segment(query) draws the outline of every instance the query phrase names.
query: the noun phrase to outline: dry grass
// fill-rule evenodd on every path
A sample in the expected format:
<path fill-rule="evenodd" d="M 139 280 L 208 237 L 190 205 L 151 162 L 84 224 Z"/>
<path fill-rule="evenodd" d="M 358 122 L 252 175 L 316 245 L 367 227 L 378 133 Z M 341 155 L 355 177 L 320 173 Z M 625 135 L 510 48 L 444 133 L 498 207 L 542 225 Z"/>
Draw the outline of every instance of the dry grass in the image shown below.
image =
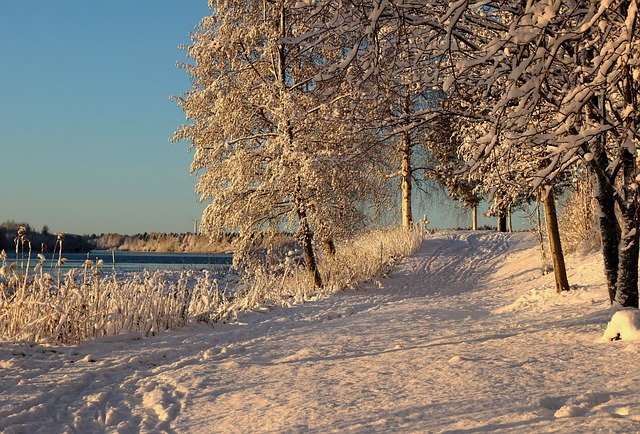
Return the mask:
<path fill-rule="evenodd" d="M 162 271 L 138 273 L 121 276 L 103 273 L 102 264 L 87 260 L 83 268 L 61 273 L 59 265 L 64 262 L 61 254 L 55 273 L 44 273 L 43 259 L 32 267 L 27 240 L 17 240 L 23 262 L 7 265 L 3 256 L 0 280 L 0 339 L 12 341 L 28 341 L 70 344 L 99 337 L 129 333 L 139 333 L 147 336 L 184 326 L 194 322 L 214 322 L 234 317 L 241 311 L 251 310 L 261 306 L 305 301 L 319 292 L 310 280 L 304 267 L 290 255 L 276 267 L 255 267 L 229 290 L 221 288 L 220 281 L 208 271 L 184 271 L 180 273 Z M 395 229 L 370 233 L 338 246 L 336 259 L 318 258 L 326 286 L 322 291 L 328 293 L 351 288 L 388 272 L 402 256 L 412 253 L 419 247 L 422 237 L 418 232 Z"/>
<path fill-rule="evenodd" d="M 325 284 L 323 289 L 315 288 L 313 283 L 304 266 L 291 255 L 285 258 L 280 267 L 253 267 L 253 273 L 245 279 L 239 289 L 242 296 L 242 309 L 251 309 L 266 304 L 285 304 L 302 302 L 321 293 L 329 293 L 356 288 L 360 284 L 385 275 L 402 257 L 413 253 L 419 248 L 422 241 L 422 233 L 418 231 L 410 231 L 399 228 L 393 228 L 363 234 L 354 239 L 337 244 L 336 256 L 332 259 L 322 254 L 318 255 L 318 266 Z"/>

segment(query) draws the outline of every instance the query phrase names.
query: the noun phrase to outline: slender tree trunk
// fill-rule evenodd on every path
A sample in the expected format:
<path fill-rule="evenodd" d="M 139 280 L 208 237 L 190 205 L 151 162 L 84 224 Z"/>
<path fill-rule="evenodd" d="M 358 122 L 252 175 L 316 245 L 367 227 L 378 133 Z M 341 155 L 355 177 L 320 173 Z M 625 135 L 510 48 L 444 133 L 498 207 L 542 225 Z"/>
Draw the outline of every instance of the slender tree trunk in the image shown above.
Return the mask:
<path fill-rule="evenodd" d="M 472 205 L 472 229 L 473 231 L 477 231 L 478 229 L 478 206 L 479 205 L 476 204 Z"/>
<path fill-rule="evenodd" d="M 621 237 L 621 230 L 615 212 L 615 203 L 613 193 L 613 188 L 610 184 L 609 180 L 596 174 L 597 189 L 598 191 L 596 198 L 599 206 L 599 223 L 602 246 L 603 261 L 604 269 L 610 300 L 613 304 L 616 295 L 619 261 L 618 253 Z"/>
<path fill-rule="evenodd" d="M 543 266 L 543 274 L 547 274 L 549 270 L 547 266 L 547 255 L 544 243 L 544 234 L 540 209 L 540 205 L 542 192 L 536 196 L 536 223 L 537 231 L 536 231 L 540 247 L 541 255 L 541 259 Z"/>
<path fill-rule="evenodd" d="M 412 165 L 411 161 L 412 149 L 411 138 L 409 132 L 404 132 L 402 138 L 402 146 L 401 150 L 402 158 L 402 170 L 401 174 L 402 178 L 401 184 L 402 194 L 402 226 L 405 228 L 410 228 L 413 222 L 412 213 Z"/>
<path fill-rule="evenodd" d="M 630 148 L 635 150 L 632 137 L 624 137 L 625 142 L 622 147 L 622 151 L 620 157 L 622 168 L 623 183 L 621 203 L 621 235 L 619 251 L 618 274 L 615 301 L 623 306 L 639 308 L 638 285 L 639 236 L 638 229 L 637 182 L 636 151 L 631 152 Z M 625 73 L 625 77 L 623 81 L 624 99 L 627 104 L 637 106 L 637 94 L 633 88 L 631 74 L 627 66 Z M 634 130 L 633 121 L 626 118 L 624 131 L 629 133 Z M 621 7 L 629 8 L 630 2 L 623 2 Z"/>
<path fill-rule="evenodd" d="M 297 214 L 300 222 L 301 239 L 304 255 L 306 268 L 310 276 L 314 283 L 314 286 L 318 288 L 323 288 L 323 283 L 317 265 L 313 248 L 313 236 L 308 223 L 306 213 L 304 210 L 299 210 Z"/>
<path fill-rule="evenodd" d="M 570 290 L 566 272 L 565 262 L 560 239 L 554 195 L 551 187 L 545 196 L 543 193 L 543 201 L 548 234 L 552 259 L 553 259 L 555 280 L 556 284 L 556 289 L 558 293 Z"/>
<path fill-rule="evenodd" d="M 301 241 L 307 270 L 314 283 L 314 287 L 323 288 L 323 283 L 317 265 L 313 248 L 313 234 L 309 225 L 304 207 L 298 205 L 297 215 L 299 220 Z M 284 43 L 278 44 L 278 61 L 276 75 L 284 90 L 286 86 L 286 53 Z M 280 17 L 278 25 L 280 34 L 284 37 L 286 34 L 286 14 L 284 2 L 280 7 Z M 290 144 L 293 142 L 293 131 L 289 120 L 287 122 L 285 133 Z"/>
<path fill-rule="evenodd" d="M 606 152 L 607 139 L 605 133 L 602 134 L 583 148 L 585 154 L 591 154 L 592 158 L 588 160 L 588 164 L 595 176 L 595 194 L 598 205 L 598 219 L 601 238 L 604 270 L 611 304 L 615 301 L 617 289 L 619 262 L 618 252 L 621 240 L 621 230 L 615 211 L 615 185 L 613 177 L 609 172 L 610 162 Z M 590 103 L 584 106 L 585 121 L 588 126 L 593 126 L 603 122 L 602 118 L 606 115 L 605 95 L 596 95 L 591 98 Z M 585 65 L 593 59 L 593 50 L 584 50 L 580 59 Z M 579 132 L 576 128 L 575 133 Z"/>
<path fill-rule="evenodd" d="M 512 217 L 512 211 L 510 206 L 507 211 L 507 230 L 510 234 L 511 233 L 513 232 Z"/>

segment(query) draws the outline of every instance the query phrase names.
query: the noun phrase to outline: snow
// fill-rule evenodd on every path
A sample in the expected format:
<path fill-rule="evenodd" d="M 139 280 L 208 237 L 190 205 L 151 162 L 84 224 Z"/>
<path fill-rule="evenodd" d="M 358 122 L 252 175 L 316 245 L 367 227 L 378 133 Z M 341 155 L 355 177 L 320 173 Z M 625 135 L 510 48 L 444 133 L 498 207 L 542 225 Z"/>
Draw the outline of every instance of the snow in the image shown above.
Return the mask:
<path fill-rule="evenodd" d="M 636 309 L 629 309 L 616 312 L 613 316 L 607 327 L 603 336 L 603 341 L 622 340 L 630 340 L 640 341 L 640 312 Z"/>
<path fill-rule="evenodd" d="M 134 333 L 66 347 L 49 347 L 29 343 L 0 345 L 0 431 L 7 433 L 115 432 L 232 433 L 265 432 L 307 433 L 344 432 L 369 433 L 422 432 L 426 433 L 505 432 L 522 433 L 637 432 L 640 421 L 639 355 L 637 311 L 610 308 L 599 254 L 568 257 L 568 276 L 575 290 L 557 295 L 552 275 L 542 275 L 538 247 L 531 233 L 502 234 L 494 232 L 440 232 L 426 238 L 420 251 L 404 260 L 388 277 L 356 291 L 344 292 L 288 308 L 267 308 L 240 316 L 237 322 L 212 326 L 200 325 L 146 339 Z M 610 341 L 614 331 L 622 340 Z"/>

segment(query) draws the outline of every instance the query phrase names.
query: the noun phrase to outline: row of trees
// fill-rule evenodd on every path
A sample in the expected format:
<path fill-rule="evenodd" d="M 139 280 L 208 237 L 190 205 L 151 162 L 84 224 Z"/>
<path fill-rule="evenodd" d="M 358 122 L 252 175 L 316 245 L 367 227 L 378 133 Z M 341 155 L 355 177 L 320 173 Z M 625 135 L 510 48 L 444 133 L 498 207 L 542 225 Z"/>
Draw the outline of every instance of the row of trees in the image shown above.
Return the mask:
<path fill-rule="evenodd" d="M 229 233 L 223 234 L 215 239 L 191 233 L 148 233 L 133 235 L 112 234 L 90 235 L 65 234 L 63 238 L 62 248 L 64 252 L 88 252 L 95 249 L 104 250 L 114 249 L 128 251 L 149 252 L 230 252 L 234 235 Z M 0 248 L 10 252 L 16 250 L 16 243 L 20 244 L 19 248 L 29 249 L 27 245 L 21 246 L 22 242 L 30 242 L 32 252 L 52 253 L 57 244 L 59 234 L 52 234 L 46 224 L 41 231 L 34 230 L 29 223 L 9 220 L 0 224 Z M 24 237 L 20 238 L 18 233 L 23 233 Z"/>
<path fill-rule="evenodd" d="M 93 242 L 96 249 L 103 250 L 119 250 L 139 252 L 226 252 L 231 250 L 232 235 L 228 234 L 217 239 L 213 239 L 192 233 L 148 233 L 133 235 L 112 234 L 103 234 L 93 237 Z"/>
<path fill-rule="evenodd" d="M 261 240 L 282 230 L 297 231 L 310 275 L 319 287 L 323 284 L 314 264 L 314 238 L 322 240 L 330 256 L 334 239 L 348 236 L 379 214 L 384 214 L 400 187 L 402 225 L 412 225 L 412 190 L 417 180 L 434 179 L 447 187 L 451 196 L 474 208 L 483 198 L 493 202 L 492 210 L 503 220 L 512 207 L 536 199 L 544 201 L 559 271 L 562 257 L 554 220 L 554 194 L 579 181 L 588 170 L 594 181 L 607 280 L 611 300 L 626 306 L 638 306 L 638 224 L 636 156 L 640 67 L 636 0 L 502 0 L 301 0 L 209 0 L 212 14 L 202 20 L 186 50 L 191 62 L 182 63 L 194 86 L 177 100 L 189 121 L 177 130 L 172 140 L 188 140 L 195 154 L 191 169 L 198 174 L 197 192 L 209 203 L 202 218 L 202 229 L 212 234 L 228 229 L 236 230 L 245 252 L 259 234 Z M 558 289 L 568 289 L 567 276 L 558 275 Z"/>
<path fill-rule="evenodd" d="M 28 241 L 33 252 L 51 253 L 56 248 L 58 240 L 58 234 L 54 234 L 50 233 L 48 226 L 44 226 L 41 231 L 34 230 L 27 222 L 16 222 L 11 219 L 0 224 L 0 250 L 6 250 L 7 252 L 16 251 L 17 246 L 21 249 L 29 249 L 28 245 L 21 245 Z M 95 243 L 90 237 L 71 234 L 64 234 L 63 250 L 66 252 L 87 252 L 96 247 Z M 19 237 L 19 233 L 23 233 L 24 237 Z"/>

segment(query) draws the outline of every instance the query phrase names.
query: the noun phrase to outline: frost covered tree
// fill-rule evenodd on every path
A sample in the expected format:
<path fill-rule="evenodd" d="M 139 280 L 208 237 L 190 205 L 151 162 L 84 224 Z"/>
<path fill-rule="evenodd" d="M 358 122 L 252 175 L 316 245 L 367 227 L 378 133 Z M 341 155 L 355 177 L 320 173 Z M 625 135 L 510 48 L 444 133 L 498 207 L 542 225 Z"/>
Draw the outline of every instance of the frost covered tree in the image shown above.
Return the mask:
<path fill-rule="evenodd" d="M 441 57 L 444 28 L 437 23 L 437 15 L 445 12 L 447 2 L 401 1 L 361 1 L 339 2 L 327 0 L 299 1 L 308 32 L 290 41 L 306 49 L 322 45 L 340 61 L 327 64 L 320 75 L 321 79 L 331 79 L 350 83 L 363 99 L 377 101 L 377 109 L 363 122 L 371 128 L 378 128 L 378 137 L 391 153 L 389 158 L 397 161 L 397 166 L 386 177 L 400 180 L 401 200 L 401 220 L 404 227 L 410 227 L 413 222 L 413 188 L 417 181 L 424 179 L 420 164 L 421 155 L 428 155 L 427 138 L 434 129 L 437 117 L 442 114 L 441 103 L 443 99 L 441 69 L 445 61 Z"/>
<path fill-rule="evenodd" d="M 384 100 L 387 109 L 383 112 L 383 136 L 393 154 L 397 154 L 399 162 L 398 169 L 388 177 L 400 179 L 401 201 L 401 221 L 403 227 L 408 228 L 413 225 L 413 187 L 423 176 L 425 168 L 420 166 L 420 156 L 427 161 L 433 155 L 429 150 L 430 138 L 434 133 L 445 96 L 438 88 L 434 88 L 431 78 L 436 72 L 429 51 L 418 49 L 425 45 L 421 39 L 425 36 L 414 32 L 406 20 L 402 20 L 392 33 L 389 26 L 383 26 L 376 35 L 376 39 L 381 46 L 375 81 L 378 98 Z"/>
<path fill-rule="evenodd" d="M 372 157 L 359 146 L 367 140 L 365 132 L 343 127 L 356 110 L 366 110 L 365 106 L 341 104 L 341 92 L 349 92 L 346 83 L 334 87 L 330 81 L 320 83 L 314 80 L 321 66 L 336 61 L 320 47 L 307 48 L 285 43 L 288 38 L 294 40 L 307 32 L 294 2 L 285 0 L 212 0 L 208 3 L 213 13 L 203 19 L 192 36 L 192 43 L 186 50 L 193 63 L 182 64 L 194 85 L 178 102 L 183 109 L 189 122 L 178 129 L 172 140 L 187 140 L 195 152 L 191 169 L 198 177 L 196 189 L 202 200 L 209 202 L 203 214 L 201 231 L 212 234 L 228 229 L 238 231 L 240 246 L 235 259 L 241 260 L 253 244 L 284 230 L 296 231 L 304 252 L 306 266 L 316 286 L 322 286 L 322 279 L 316 265 L 314 242 L 317 237 L 330 238 L 354 231 L 365 220 L 362 205 L 379 187 Z"/>
<path fill-rule="evenodd" d="M 640 76 L 640 51 L 638 47 L 638 4 L 634 0 L 582 1 L 544 0 L 540 1 L 452 2 L 446 26 L 461 31 L 480 27 L 488 36 L 456 64 L 457 73 L 474 91 L 474 102 L 491 101 L 482 107 L 494 119 L 493 128 L 482 143 L 482 153 L 487 154 L 502 136 L 512 148 L 540 147 L 545 150 L 537 159 L 544 164 L 532 185 L 536 187 L 547 183 L 578 159 L 584 159 L 595 176 L 605 268 L 611 301 L 626 306 L 638 307 L 638 233 L 636 148 L 638 139 L 638 80 Z"/>

